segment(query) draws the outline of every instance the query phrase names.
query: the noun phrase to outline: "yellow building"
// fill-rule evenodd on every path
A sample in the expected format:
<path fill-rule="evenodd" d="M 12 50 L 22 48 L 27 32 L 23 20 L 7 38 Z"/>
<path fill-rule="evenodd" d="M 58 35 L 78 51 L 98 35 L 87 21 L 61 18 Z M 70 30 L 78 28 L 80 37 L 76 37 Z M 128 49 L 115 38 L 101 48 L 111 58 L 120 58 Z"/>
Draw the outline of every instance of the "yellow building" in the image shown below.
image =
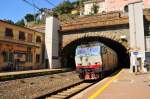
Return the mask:
<path fill-rule="evenodd" d="M 34 30 L 23 27 L 17 25 L 11 24 L 7 22 L 0 20 L 0 71 L 9 70 L 22 70 L 33 69 L 37 69 L 44 68 L 44 33 L 38 32 Z"/>

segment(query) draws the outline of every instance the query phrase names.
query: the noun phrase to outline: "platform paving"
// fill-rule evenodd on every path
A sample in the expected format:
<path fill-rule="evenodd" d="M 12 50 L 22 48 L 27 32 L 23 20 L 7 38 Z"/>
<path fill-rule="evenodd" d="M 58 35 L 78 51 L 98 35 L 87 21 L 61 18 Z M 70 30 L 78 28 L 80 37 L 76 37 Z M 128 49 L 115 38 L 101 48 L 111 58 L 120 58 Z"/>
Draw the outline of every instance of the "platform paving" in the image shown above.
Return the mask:
<path fill-rule="evenodd" d="M 139 74 L 130 73 L 129 69 L 123 69 L 120 74 L 116 77 L 115 76 L 115 75 L 111 77 L 108 77 L 101 81 L 95 85 L 82 92 L 71 99 L 150 99 L 150 72 L 146 73 L 137 73 Z M 95 94 L 98 93 L 97 95 Z"/>

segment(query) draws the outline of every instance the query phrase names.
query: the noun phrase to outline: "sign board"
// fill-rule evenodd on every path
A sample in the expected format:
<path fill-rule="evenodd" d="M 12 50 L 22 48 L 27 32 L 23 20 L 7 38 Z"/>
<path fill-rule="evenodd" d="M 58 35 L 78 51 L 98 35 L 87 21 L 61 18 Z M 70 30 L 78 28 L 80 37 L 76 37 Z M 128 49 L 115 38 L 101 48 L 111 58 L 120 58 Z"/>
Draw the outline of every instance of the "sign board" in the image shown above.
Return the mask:
<path fill-rule="evenodd" d="M 136 55 L 137 57 L 138 53 L 137 51 L 132 53 L 134 54 L 132 55 Z"/>
<path fill-rule="evenodd" d="M 130 53 L 132 54 L 131 55 L 134 57 L 140 57 L 144 59 L 145 59 L 145 52 L 141 51 L 134 51 Z"/>

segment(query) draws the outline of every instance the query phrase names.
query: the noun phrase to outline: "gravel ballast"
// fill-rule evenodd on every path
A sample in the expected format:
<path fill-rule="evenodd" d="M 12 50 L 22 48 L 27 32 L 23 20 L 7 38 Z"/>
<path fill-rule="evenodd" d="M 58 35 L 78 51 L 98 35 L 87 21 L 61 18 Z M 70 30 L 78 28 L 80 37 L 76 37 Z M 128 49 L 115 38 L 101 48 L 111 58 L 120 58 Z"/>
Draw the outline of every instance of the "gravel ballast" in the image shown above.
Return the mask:
<path fill-rule="evenodd" d="M 67 73 L 62 73 L 49 75 L 41 76 L 36 77 L 28 78 L 13 80 L 6 81 L 0 82 L 0 99 L 33 99 L 46 94 L 53 91 L 61 88 L 72 84 L 80 81 L 80 80 L 77 74 L 73 72 L 65 72 Z"/>

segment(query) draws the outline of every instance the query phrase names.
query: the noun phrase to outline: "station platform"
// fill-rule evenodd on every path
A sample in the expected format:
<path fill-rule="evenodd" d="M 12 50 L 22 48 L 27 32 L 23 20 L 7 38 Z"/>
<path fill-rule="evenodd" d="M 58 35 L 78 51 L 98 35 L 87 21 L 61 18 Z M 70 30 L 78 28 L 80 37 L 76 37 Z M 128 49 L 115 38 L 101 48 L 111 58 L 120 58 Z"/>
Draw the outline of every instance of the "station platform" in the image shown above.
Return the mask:
<path fill-rule="evenodd" d="M 123 69 L 118 73 L 116 74 L 106 78 L 101 81 L 98 82 L 98 83 L 82 92 L 71 99 L 150 99 L 150 72 L 146 73 L 137 73 L 139 74 L 130 73 L 129 69 Z"/>
<path fill-rule="evenodd" d="M 70 69 L 64 68 L 62 69 L 46 69 L 34 70 L 20 71 L 6 72 L 4 72 L 0 73 L 0 81 L 4 80 L 15 79 L 16 78 L 17 79 L 18 78 L 31 77 L 43 75 L 52 74 L 64 72 L 71 71 Z"/>

